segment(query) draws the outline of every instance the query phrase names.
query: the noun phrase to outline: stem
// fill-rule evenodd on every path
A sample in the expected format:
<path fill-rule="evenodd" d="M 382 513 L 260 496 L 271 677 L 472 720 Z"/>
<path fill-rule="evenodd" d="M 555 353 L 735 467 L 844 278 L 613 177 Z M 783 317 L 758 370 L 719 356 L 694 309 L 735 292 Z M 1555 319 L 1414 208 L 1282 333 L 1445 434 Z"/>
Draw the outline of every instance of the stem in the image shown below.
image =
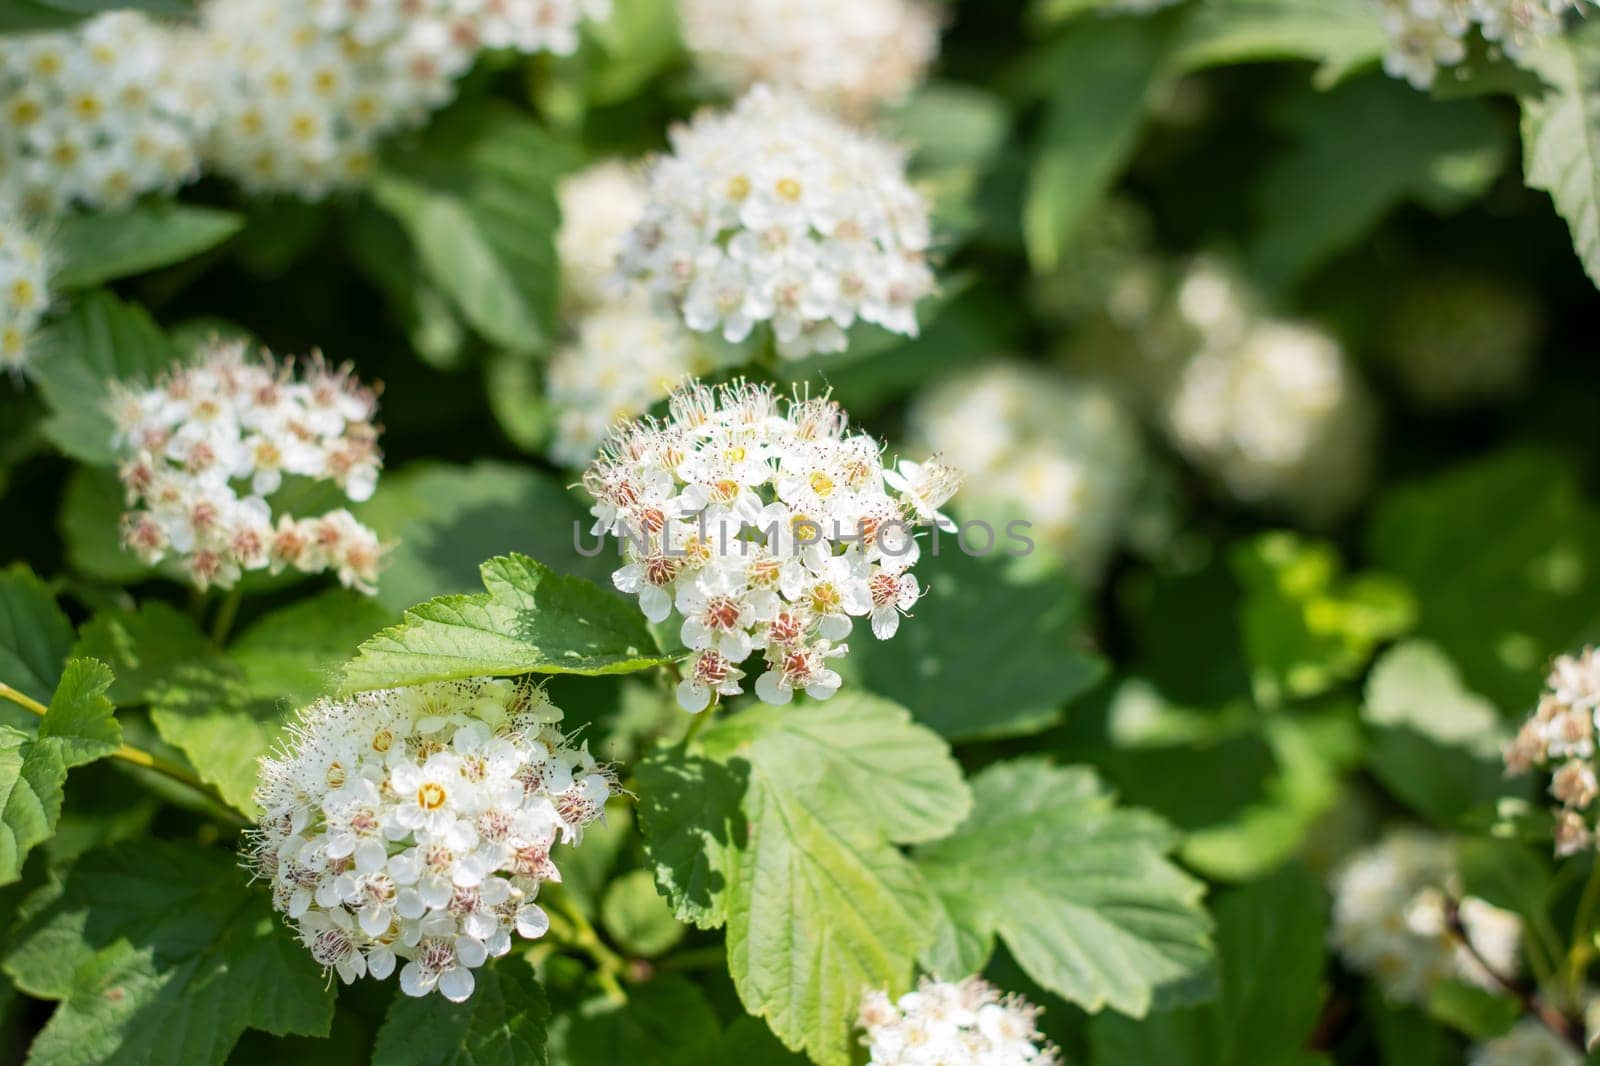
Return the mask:
<path fill-rule="evenodd" d="M 131 745 L 124 744 L 111 753 L 112 757 L 132 765 L 160 774 L 201 794 L 209 801 L 219 807 L 242 825 L 247 823 L 237 815 L 216 791 L 185 769 Z M 48 708 L 44 705 L 0 681 L 0 697 L 42 717 L 47 716 Z"/>
<path fill-rule="evenodd" d="M 1575 1049 L 1581 1055 L 1587 1054 L 1582 1028 L 1566 1015 L 1541 999 L 1532 991 L 1493 969 L 1471 940 L 1461 920 L 1458 900 L 1450 899 L 1447 903 L 1447 925 L 1454 938 L 1503 991 L 1517 1000 L 1525 1013 L 1541 1022 L 1549 1031 Z"/>
<path fill-rule="evenodd" d="M 1600 856 L 1592 864 L 1577 907 L 1572 928 L 1571 947 L 1567 960 L 1566 980 L 1568 989 L 1575 994 L 1581 987 L 1585 969 L 1594 955 L 1594 931 L 1592 927 L 1596 906 L 1600 904 Z"/>
<path fill-rule="evenodd" d="M 223 647 L 236 618 L 242 598 L 242 589 L 237 585 L 228 591 L 222 600 L 213 621 L 211 632 L 212 641 L 219 647 Z"/>
<path fill-rule="evenodd" d="M 717 704 L 713 703 L 700 713 L 693 716 L 691 721 L 679 743 L 680 748 L 686 748 L 713 715 Z"/>
<path fill-rule="evenodd" d="M 568 927 L 568 939 L 571 945 L 589 955 L 598 966 L 596 977 L 603 990 L 613 999 L 621 1002 L 627 999 L 618 977 L 626 972 L 626 961 L 602 941 L 590 922 L 563 893 L 550 900 Z"/>

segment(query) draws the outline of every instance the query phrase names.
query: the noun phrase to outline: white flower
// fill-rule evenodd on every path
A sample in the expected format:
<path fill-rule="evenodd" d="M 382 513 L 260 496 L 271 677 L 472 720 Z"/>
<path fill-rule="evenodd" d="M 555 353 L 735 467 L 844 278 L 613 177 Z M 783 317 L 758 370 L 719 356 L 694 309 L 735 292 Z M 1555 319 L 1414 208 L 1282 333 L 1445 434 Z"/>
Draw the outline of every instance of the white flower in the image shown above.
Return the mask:
<path fill-rule="evenodd" d="M 110 12 L 95 17 L 67 31 L 0 37 L 0 200 L 13 200 L 29 212 L 56 214 L 76 205 L 99 209 L 124 207 L 146 192 L 174 190 L 199 172 L 194 138 L 200 133 L 194 113 L 187 107 L 177 65 L 172 61 L 175 32 L 135 12 Z"/>
<path fill-rule="evenodd" d="M 1583 1066 L 1586 1058 L 1535 1018 L 1523 1018 L 1504 1035 L 1473 1047 L 1467 1057 L 1468 1066 Z"/>
<path fill-rule="evenodd" d="M 403 5 L 365 0 L 211 0 L 203 7 L 201 28 L 187 36 L 179 54 L 188 79 L 191 108 L 207 117 L 208 135 L 203 149 L 208 163 L 255 191 L 292 193 L 311 200 L 365 180 L 373 168 L 379 140 L 388 133 L 418 125 L 455 96 L 455 81 L 485 48 L 569 54 L 575 50 L 580 22 L 609 15 L 609 0 L 499 0 L 491 4 L 460 0 L 421 0 Z"/>
<path fill-rule="evenodd" d="M 1505 750 L 1504 756 L 1508 774 L 1519 774 L 1537 768 L 1551 772 L 1550 794 L 1557 804 L 1556 854 L 1567 855 L 1594 847 L 1592 806 L 1600 790 L 1595 764 L 1595 732 L 1600 723 L 1600 652 L 1590 646 L 1576 656 L 1560 656 L 1553 662 L 1544 691 L 1534 711 Z"/>
<path fill-rule="evenodd" d="M 678 613 L 680 639 L 692 652 L 677 693 L 684 709 L 701 712 L 714 697 L 739 694 L 746 659 L 759 650 L 766 664 L 754 687 L 763 701 L 786 704 L 797 690 L 821 700 L 836 692 L 842 680 L 830 661 L 845 655 L 855 618 L 870 617 L 875 637 L 889 639 L 921 593 L 913 574 L 912 528 L 932 523 L 961 479 L 943 463 L 906 464 L 900 473 L 884 470 L 880 444 L 865 435 L 847 433 L 845 413 L 827 398 L 780 400 L 768 387 L 737 382 L 714 389 L 691 382 L 671 394 L 667 422 L 647 418 L 618 426 L 582 480 L 595 501 L 596 531 L 620 538 L 625 562 L 612 576 L 617 589 L 636 596 L 647 619 L 659 623 Z"/>
<path fill-rule="evenodd" d="M 1080 576 L 1092 581 L 1129 529 L 1135 496 L 1144 472 L 1143 447 L 1136 422 L 1106 389 L 1021 364 L 1006 362 L 954 377 L 917 397 L 908 415 L 910 445 L 916 450 L 955 456 L 969 480 L 963 496 L 963 514 L 982 517 L 1001 530 L 1012 520 L 1028 522 L 1026 534 Z"/>
<path fill-rule="evenodd" d="M 1423 1003 L 1433 985 L 1450 977 L 1496 990 L 1494 975 L 1510 979 L 1518 972 L 1521 919 L 1472 896 L 1459 902 L 1459 919 L 1470 942 L 1494 973 L 1486 972 L 1471 950 L 1457 943 L 1449 925 L 1449 897 L 1459 894 L 1451 840 L 1419 830 L 1395 830 L 1376 845 L 1354 855 L 1333 877 L 1333 909 L 1329 940 L 1350 968 L 1374 977 L 1392 1001 L 1408 1003 Z"/>
<path fill-rule="evenodd" d="M 646 211 L 626 239 L 620 265 L 622 276 L 637 280 L 680 313 L 692 330 L 719 333 L 730 343 L 743 342 L 757 324 L 768 323 L 781 355 L 797 358 L 814 352 L 843 350 L 847 330 L 860 320 L 911 336 L 918 330 L 913 307 L 933 289 L 934 278 L 925 261 L 931 235 L 926 202 L 906 181 L 903 154 L 891 146 L 823 114 L 795 95 L 758 85 L 725 114 L 705 114 L 671 132 L 672 151 L 649 167 Z"/>
<path fill-rule="evenodd" d="M 373 493 L 382 459 L 376 445 L 376 394 L 353 378 L 350 367 L 330 368 L 317 356 L 305 363 L 297 378 L 293 364 L 277 364 L 269 354 L 252 359 L 244 342 L 217 342 L 204 346 L 192 362 L 167 370 L 146 390 L 115 385 L 109 405 L 116 429 L 112 443 L 121 453 L 119 472 L 130 510 L 123 516 L 123 544 L 150 566 L 176 556 L 197 588 L 231 587 L 245 571 L 295 569 L 308 574 L 332 569 L 343 585 L 372 593 L 383 550 L 375 534 L 342 508 L 313 518 L 274 513 L 267 497 L 281 485 L 284 475 L 331 483 L 353 501 L 364 501 Z"/>
<path fill-rule="evenodd" d="M 977 976 L 953 984 L 924 977 L 916 990 L 893 1001 L 881 990 L 871 990 L 864 994 L 857 1023 L 864 1032 L 861 1043 L 868 1048 L 868 1066 L 943 1066 L 947 1064 L 970 1064 L 974 1066 L 1057 1066 L 1061 1061 L 1055 1049 L 1046 1043 L 1036 1024 L 1041 1010 L 1017 995 L 1006 995 Z"/>
<path fill-rule="evenodd" d="M 562 221 L 555 240 L 561 269 L 563 305 L 575 313 L 607 303 L 615 294 L 617 260 L 625 237 L 642 215 L 646 199 L 643 179 L 633 166 L 607 159 L 563 179 L 556 190 Z"/>
<path fill-rule="evenodd" d="M 1566 13 L 1591 8 L 1591 0 L 1373 0 L 1391 47 L 1382 60 L 1385 71 L 1392 77 L 1404 79 L 1421 91 L 1431 87 L 1441 67 L 1453 67 L 1467 58 L 1467 36 L 1476 28 L 1483 40 L 1494 44 L 1515 60 L 1540 41 L 1560 33 Z"/>
<path fill-rule="evenodd" d="M 1165 402 L 1164 424 L 1177 450 L 1240 501 L 1280 508 L 1312 523 L 1326 523 L 1346 512 L 1364 492 L 1370 471 L 1374 424 L 1368 395 L 1336 339 L 1319 329 L 1260 316 L 1244 293 L 1225 286 L 1208 293 L 1192 282 L 1180 288 L 1179 307 L 1198 335 L 1198 347 L 1182 368 Z"/>
<path fill-rule="evenodd" d="M 366 973 L 383 980 L 404 960 L 399 983 L 408 996 L 438 992 L 456 1002 L 472 995 L 474 969 L 512 949 L 512 934 L 533 940 L 548 931 L 549 919 L 535 902 L 541 882 L 560 879 L 549 852 L 558 839 L 576 843 L 616 789 L 613 776 L 558 728 L 563 715 L 531 681 L 477 680 L 367 693 L 339 701 L 321 701 L 302 712 L 285 746 L 262 762 L 256 798 L 263 812 L 249 847 L 257 873 L 271 881 L 275 906 L 289 917 L 314 958 L 349 983 Z"/>
<path fill-rule="evenodd" d="M 933 8 L 920 0 L 811 0 L 805 4 L 783 0 L 679 0 L 679 15 L 685 42 L 699 64 L 720 84 L 739 92 L 763 81 L 806 94 L 823 104 L 861 113 L 878 104 L 902 101 L 923 78 L 938 49 L 939 20 Z"/>
<path fill-rule="evenodd" d="M 50 300 L 48 285 L 48 265 L 44 247 L 20 216 L 10 211 L 0 201 L 0 370 L 18 371 L 30 354 L 30 347 Z"/>

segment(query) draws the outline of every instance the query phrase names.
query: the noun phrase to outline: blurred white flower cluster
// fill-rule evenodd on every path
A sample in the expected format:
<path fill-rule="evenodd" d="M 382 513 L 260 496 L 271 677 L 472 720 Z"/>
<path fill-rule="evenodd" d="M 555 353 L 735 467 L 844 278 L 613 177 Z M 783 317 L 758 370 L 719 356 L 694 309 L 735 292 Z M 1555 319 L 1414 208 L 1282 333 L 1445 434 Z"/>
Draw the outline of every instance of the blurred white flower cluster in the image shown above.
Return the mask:
<path fill-rule="evenodd" d="M 33 214 L 55 214 L 75 205 L 96 209 L 120 208 L 150 191 L 170 191 L 197 175 L 196 127 L 178 68 L 171 60 L 173 31 L 139 14 L 111 11 L 64 32 L 0 36 L 0 197 Z"/>
<path fill-rule="evenodd" d="M 1472 1048 L 1467 1057 L 1467 1066 L 1583 1066 L 1586 1058 L 1537 1019 L 1525 1018 L 1515 1024 L 1507 1033 Z"/>
<path fill-rule="evenodd" d="M 1176 312 L 1198 340 L 1171 380 L 1163 404 L 1163 425 L 1177 450 L 1241 501 L 1278 507 L 1314 524 L 1335 520 L 1359 499 L 1369 479 L 1375 421 L 1369 397 L 1336 338 L 1318 328 L 1272 318 L 1255 307 L 1251 293 L 1227 273 L 1203 261 L 1194 267 L 1176 289 Z"/>
<path fill-rule="evenodd" d="M 642 216 L 645 206 L 645 185 L 639 169 L 620 160 L 611 159 L 599 161 L 563 179 L 556 190 L 562 223 L 555 238 L 560 267 L 563 311 L 573 317 L 613 301 L 623 292 L 616 265 L 626 236 Z"/>
<path fill-rule="evenodd" d="M 549 449 L 552 460 L 568 468 L 580 468 L 590 463 L 611 427 L 621 420 L 639 415 L 667 394 L 684 378 L 710 369 L 709 361 L 699 356 L 705 348 L 677 320 L 664 316 L 647 300 L 634 299 L 599 307 L 578 320 L 576 340 L 554 352 L 546 376 L 547 399 L 555 413 L 554 438 Z"/>
<path fill-rule="evenodd" d="M 472 995 L 476 967 L 511 950 L 513 933 L 532 940 L 547 932 L 549 919 L 535 901 L 541 882 L 561 879 L 549 853 L 558 840 L 576 845 L 616 788 L 614 776 L 560 730 L 563 715 L 536 685 L 526 681 L 473 680 L 367 693 L 338 701 L 322 700 L 303 711 L 284 749 L 262 761 L 256 800 L 263 812 L 249 848 L 256 871 L 271 883 L 274 906 L 291 920 L 314 959 L 349 983 L 364 975 L 385 979 L 403 958 L 399 984 L 406 995 L 423 996 L 435 989 L 456 1003 Z"/>
<path fill-rule="evenodd" d="M 869 1056 L 869 1066 L 950 1066 L 957 1063 L 973 1066 L 1056 1066 L 1061 1060 L 1036 1027 L 1040 1010 L 1015 994 L 1006 995 L 977 976 L 953 983 L 922 978 L 917 989 L 893 1001 L 880 990 L 869 991 L 863 998 L 858 1021 Z"/>
<path fill-rule="evenodd" d="M 1413 280 L 1401 293 L 1385 330 L 1385 357 L 1399 383 L 1420 407 L 1432 411 L 1458 411 L 1500 398 L 1517 390 L 1532 369 L 1543 325 L 1538 303 L 1523 291 L 1500 281 L 1468 274 L 1431 273 Z"/>
<path fill-rule="evenodd" d="M 934 9 L 922 0 L 810 0 L 804 4 L 785 0 L 680 0 L 678 8 L 685 43 L 703 69 L 721 85 L 738 92 L 762 82 L 799 91 L 822 105 L 861 115 L 878 104 L 902 101 L 919 84 L 937 53 L 940 25 Z"/>
<path fill-rule="evenodd" d="M 765 703 L 786 704 L 798 689 L 819 700 L 835 693 L 841 680 L 829 663 L 845 653 L 855 617 L 870 617 L 873 635 L 888 640 L 921 591 L 911 571 L 919 551 L 912 529 L 919 524 L 949 522 L 937 511 L 957 490 L 960 476 L 937 460 L 885 470 L 881 444 L 862 433 L 848 433 L 843 409 L 827 398 L 779 399 L 769 387 L 740 382 L 716 388 L 690 383 L 672 393 L 669 420 L 644 419 L 617 427 L 582 481 L 595 500 L 596 531 L 620 538 L 626 563 L 612 576 L 618 589 L 637 596 L 646 618 L 659 623 L 678 610 L 682 642 L 692 651 L 677 698 L 685 710 L 701 711 L 717 696 L 743 692 L 741 663 L 758 650 L 765 664 L 754 690 Z"/>
<path fill-rule="evenodd" d="M 1018 363 L 1001 362 L 952 378 L 917 397 L 907 416 L 909 445 L 919 452 L 959 455 L 968 483 L 959 508 L 965 516 L 979 516 L 989 521 L 1025 520 L 1031 524 L 1027 534 L 1081 577 L 1093 581 L 1126 531 L 1144 470 L 1144 451 L 1137 422 L 1107 388 Z"/>
<path fill-rule="evenodd" d="M 1466 59 L 1469 35 L 1475 27 L 1482 38 L 1515 60 L 1541 40 L 1559 34 L 1566 14 L 1593 6 L 1588 0 L 1374 0 L 1390 46 L 1382 61 L 1386 73 L 1424 91 L 1432 85 L 1441 67 L 1452 67 Z"/>
<path fill-rule="evenodd" d="M 339 187 L 361 182 L 371 170 L 381 136 L 417 123 L 453 98 L 456 80 L 485 48 L 572 53 L 582 19 L 608 15 L 610 0 L 499 0 L 491 4 L 462 0 L 209 0 L 202 12 L 202 26 L 184 48 L 196 99 L 206 113 L 206 161 L 250 189 L 318 198 Z"/>
<path fill-rule="evenodd" d="M 845 349 L 847 330 L 860 320 L 912 337 L 919 331 L 914 306 L 935 287 L 926 258 L 931 238 L 927 203 L 907 182 L 903 151 L 822 113 L 796 94 L 757 85 L 727 113 L 705 114 L 671 131 L 672 152 L 654 161 L 647 174 L 647 202 L 643 216 L 627 237 L 619 266 L 624 277 L 641 282 L 697 332 L 719 331 L 731 344 L 744 341 L 758 324 L 770 323 L 780 355 L 791 358 Z"/>
<path fill-rule="evenodd" d="M 1390 832 L 1381 842 L 1352 856 L 1334 876 L 1330 942 L 1351 969 L 1371 976 L 1393 1002 L 1424 1003 L 1430 990 L 1441 980 L 1457 979 L 1498 991 L 1495 975 L 1509 979 L 1518 973 L 1522 927 L 1520 917 L 1472 896 L 1459 900 L 1459 921 L 1473 947 L 1494 973 L 1486 972 L 1471 950 L 1457 941 L 1450 925 L 1451 896 L 1460 894 L 1451 840 L 1420 830 L 1403 829 Z"/>
<path fill-rule="evenodd" d="M 1595 846 L 1590 809 L 1600 789 L 1595 767 L 1595 735 L 1600 716 L 1600 652 L 1591 646 L 1576 656 L 1561 655 L 1554 661 L 1536 709 L 1504 751 L 1508 774 L 1521 774 L 1537 768 L 1551 771 L 1550 795 L 1560 804 L 1556 829 L 1556 854 L 1569 855 Z"/>
<path fill-rule="evenodd" d="M 550 458 L 564 466 L 580 469 L 592 460 L 610 428 L 620 420 L 641 414 L 687 377 L 708 373 L 738 351 L 721 349 L 689 331 L 677 315 L 660 306 L 645 292 L 624 290 L 615 270 L 623 239 L 644 211 L 644 186 L 638 172 L 618 161 L 601 161 L 565 179 L 557 191 L 563 220 L 556 239 L 562 274 L 563 306 L 572 336 L 552 355 L 546 377 L 546 398 L 555 413 Z"/>
<path fill-rule="evenodd" d="M 274 512 L 267 498 L 283 485 L 285 474 L 331 484 L 354 502 L 371 497 L 382 461 L 377 446 L 376 393 L 353 378 L 350 367 L 331 368 L 315 356 L 296 377 L 294 364 L 252 358 L 244 342 L 212 342 L 191 363 L 167 370 L 148 389 L 115 386 L 110 405 L 116 429 L 113 445 L 123 457 L 118 471 L 130 509 L 123 517 L 123 543 L 149 565 L 177 556 L 197 588 L 231 587 L 245 571 L 294 569 L 311 574 L 333 569 L 343 585 L 372 593 L 383 552 L 376 535 L 342 508 L 309 518 Z"/>
<path fill-rule="evenodd" d="M 17 370 L 29 355 L 31 342 L 49 302 L 48 266 L 44 247 L 19 215 L 10 211 L 0 201 L 0 370 Z"/>

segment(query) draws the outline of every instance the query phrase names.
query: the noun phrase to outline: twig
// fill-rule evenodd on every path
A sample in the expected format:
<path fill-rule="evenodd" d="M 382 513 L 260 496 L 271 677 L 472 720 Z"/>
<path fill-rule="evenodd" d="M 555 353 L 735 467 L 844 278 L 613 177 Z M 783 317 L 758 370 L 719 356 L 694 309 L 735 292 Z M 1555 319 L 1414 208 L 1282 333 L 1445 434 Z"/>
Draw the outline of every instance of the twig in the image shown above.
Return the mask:
<path fill-rule="evenodd" d="M 1449 931 L 1457 941 L 1500 988 L 1519 1002 L 1525 1013 L 1537 1019 L 1551 1032 L 1572 1047 L 1581 1055 L 1587 1055 L 1582 1029 L 1570 1017 L 1544 1001 L 1532 990 L 1498 972 L 1492 967 L 1472 941 L 1461 918 L 1459 901 L 1451 897 L 1446 904 L 1446 915 Z"/>

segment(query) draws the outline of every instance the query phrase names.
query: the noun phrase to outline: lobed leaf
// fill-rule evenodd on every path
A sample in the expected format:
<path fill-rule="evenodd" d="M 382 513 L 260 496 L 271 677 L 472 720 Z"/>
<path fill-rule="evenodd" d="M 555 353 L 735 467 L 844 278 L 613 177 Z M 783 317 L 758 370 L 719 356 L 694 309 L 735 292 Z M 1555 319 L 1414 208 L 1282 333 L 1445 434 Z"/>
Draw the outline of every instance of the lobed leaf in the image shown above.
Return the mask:
<path fill-rule="evenodd" d="M 384 1066 L 542 1066 L 547 1061 L 546 1041 L 551 1011 L 544 992 L 527 961 L 513 955 L 474 971 L 476 983 L 471 998 L 456 1004 L 437 994 L 416 998 L 398 994 L 392 1000 L 373 1048 L 372 1062 Z"/>

